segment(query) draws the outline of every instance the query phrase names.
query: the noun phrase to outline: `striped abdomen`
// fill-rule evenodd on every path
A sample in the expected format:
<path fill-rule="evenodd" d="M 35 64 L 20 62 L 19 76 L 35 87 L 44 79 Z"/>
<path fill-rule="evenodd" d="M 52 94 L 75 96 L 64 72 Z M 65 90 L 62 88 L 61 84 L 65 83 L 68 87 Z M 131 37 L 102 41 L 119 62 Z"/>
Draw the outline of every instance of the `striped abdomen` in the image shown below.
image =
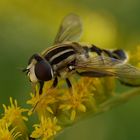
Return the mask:
<path fill-rule="evenodd" d="M 102 55 L 103 54 L 108 56 L 109 57 L 121 60 L 121 61 L 125 61 L 127 59 L 127 55 L 126 55 L 125 51 L 121 50 L 123 49 L 118 49 L 111 51 L 112 50 L 101 49 L 97 47 L 94 45 L 93 44 L 91 48 L 89 48 L 89 49 L 90 52 L 94 52 L 98 54 L 98 55 Z"/>

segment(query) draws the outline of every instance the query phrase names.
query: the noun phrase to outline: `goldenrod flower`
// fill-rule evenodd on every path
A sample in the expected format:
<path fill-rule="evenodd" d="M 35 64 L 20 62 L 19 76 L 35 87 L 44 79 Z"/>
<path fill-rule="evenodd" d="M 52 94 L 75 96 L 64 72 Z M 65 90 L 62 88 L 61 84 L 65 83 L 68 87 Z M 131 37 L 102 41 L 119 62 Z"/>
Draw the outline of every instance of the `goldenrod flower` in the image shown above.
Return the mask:
<path fill-rule="evenodd" d="M 60 99 L 62 102 L 59 107 L 59 109 L 62 109 L 64 111 L 69 110 L 71 112 L 70 115 L 70 119 L 73 120 L 75 119 L 76 115 L 76 113 L 80 111 L 81 112 L 86 112 L 86 103 L 89 102 L 90 102 L 90 98 L 93 97 L 93 93 L 91 93 L 92 89 L 94 92 L 94 88 L 92 84 L 91 83 L 93 82 L 89 80 L 91 79 L 87 79 L 81 78 L 81 80 L 77 83 L 79 84 L 74 85 L 73 90 L 69 92 L 70 91 L 65 92 L 61 98 L 60 96 Z"/>
<path fill-rule="evenodd" d="M 15 140 L 22 135 L 21 134 L 21 133 L 17 131 L 16 132 L 16 127 L 15 127 L 11 129 L 10 130 L 9 125 L 1 120 L 0 125 L 0 140 Z"/>
<path fill-rule="evenodd" d="M 40 96 L 39 94 L 39 90 L 37 87 L 36 92 L 36 94 L 31 93 L 31 99 L 27 101 L 27 104 L 30 104 L 34 107 L 29 111 L 29 115 L 32 114 L 33 111 L 37 111 L 38 115 L 41 116 L 46 114 L 46 112 L 48 112 L 52 114 L 54 113 L 52 108 L 51 105 L 54 105 L 57 101 L 58 91 L 55 89 L 49 89 L 51 88 L 47 85 L 49 84 L 45 84 L 44 89 L 43 87 L 43 92 Z"/>
<path fill-rule="evenodd" d="M 18 107 L 17 100 L 12 101 L 14 100 L 10 97 L 10 102 L 11 106 L 7 106 L 3 104 L 4 111 L 4 115 L 3 119 L 4 119 L 8 122 L 12 123 L 15 122 L 15 121 L 20 119 L 21 120 L 26 120 L 27 122 L 28 118 L 22 115 L 23 112 L 27 112 L 29 110 L 27 109 L 26 109 Z"/>
<path fill-rule="evenodd" d="M 28 119 L 27 117 L 23 116 L 22 112 L 23 113 L 28 111 L 28 109 L 25 109 L 18 106 L 17 101 L 18 100 L 13 100 L 10 96 L 10 104 L 12 105 L 8 106 L 7 106 L 3 104 L 4 110 L 3 118 L 2 119 L 5 123 L 9 124 L 14 128 L 15 126 L 18 130 L 19 131 L 23 134 L 26 133 L 27 129 L 25 124 L 24 121 L 24 120 L 27 121 Z"/>
<path fill-rule="evenodd" d="M 36 124 L 34 125 L 35 129 L 32 133 L 31 136 L 33 138 L 42 138 L 42 140 L 46 140 L 56 135 L 57 132 L 61 130 L 61 128 L 58 124 L 57 126 L 57 118 L 55 117 L 51 119 L 52 118 L 46 118 L 42 116 L 40 124 Z"/>

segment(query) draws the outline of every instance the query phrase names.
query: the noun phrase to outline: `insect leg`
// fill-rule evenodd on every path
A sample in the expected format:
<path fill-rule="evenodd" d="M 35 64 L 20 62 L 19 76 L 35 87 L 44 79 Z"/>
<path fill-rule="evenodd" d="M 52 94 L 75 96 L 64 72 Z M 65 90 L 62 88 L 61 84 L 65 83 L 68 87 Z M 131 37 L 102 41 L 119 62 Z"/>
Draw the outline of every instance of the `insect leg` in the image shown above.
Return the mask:
<path fill-rule="evenodd" d="M 51 88 L 55 88 L 57 86 L 58 82 L 58 78 L 56 76 L 55 78 L 51 87 Z"/>
<path fill-rule="evenodd" d="M 39 93 L 40 94 L 42 94 L 43 87 L 44 85 L 44 81 L 40 81 L 39 84 L 40 84 Z"/>
<path fill-rule="evenodd" d="M 66 82 L 68 86 L 68 88 L 70 88 L 71 90 L 72 86 L 72 85 L 69 79 L 67 78 L 66 77 Z"/>
<path fill-rule="evenodd" d="M 40 86 L 39 92 L 40 96 L 42 93 L 44 82 L 45 81 L 41 81 L 39 82 Z M 57 86 L 58 82 L 58 78 L 56 77 L 54 80 L 52 85 L 51 88 L 55 88 Z M 38 101 L 37 102 L 33 108 L 32 111 L 33 113 L 34 111 L 41 100 L 41 99 Z M 43 97 L 44 97 L 44 96 L 43 95 Z"/>
<path fill-rule="evenodd" d="M 55 88 L 57 86 L 58 82 L 58 80 L 57 76 L 54 80 L 52 85 L 51 88 Z M 44 83 L 44 81 L 40 81 L 39 83 L 40 85 L 39 94 L 42 94 L 43 87 Z"/>

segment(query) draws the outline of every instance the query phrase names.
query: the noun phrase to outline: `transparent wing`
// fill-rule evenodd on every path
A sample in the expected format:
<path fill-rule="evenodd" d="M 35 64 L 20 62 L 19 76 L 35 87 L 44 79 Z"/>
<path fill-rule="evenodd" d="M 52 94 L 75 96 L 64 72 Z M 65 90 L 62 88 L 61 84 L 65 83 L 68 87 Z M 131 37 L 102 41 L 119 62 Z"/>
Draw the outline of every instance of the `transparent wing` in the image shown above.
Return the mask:
<path fill-rule="evenodd" d="M 70 14 L 66 16 L 63 20 L 61 24 L 55 39 L 54 44 L 63 43 L 61 42 L 70 41 L 77 41 L 79 40 L 82 33 L 82 24 L 81 20 L 77 15 L 73 14 Z"/>
<path fill-rule="evenodd" d="M 132 66 L 132 65 L 124 63 L 123 61 L 116 59 L 108 57 L 102 56 L 104 57 L 99 56 L 88 59 L 81 59 L 83 60 L 78 59 L 76 63 L 76 70 L 79 70 L 92 72 L 99 76 L 100 78 L 102 75 L 107 76 L 114 76 L 120 80 L 123 83 L 130 86 L 140 86 L 140 70 L 137 68 Z"/>

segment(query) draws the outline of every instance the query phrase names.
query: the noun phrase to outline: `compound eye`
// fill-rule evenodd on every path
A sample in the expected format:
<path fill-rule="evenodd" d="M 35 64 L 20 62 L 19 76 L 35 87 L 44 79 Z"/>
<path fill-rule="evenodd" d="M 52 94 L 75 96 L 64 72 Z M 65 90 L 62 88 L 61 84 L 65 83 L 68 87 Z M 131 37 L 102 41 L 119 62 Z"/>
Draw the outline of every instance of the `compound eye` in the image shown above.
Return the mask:
<path fill-rule="evenodd" d="M 51 66 L 47 61 L 43 60 L 42 60 L 38 62 L 37 62 L 35 66 L 35 74 L 38 79 L 42 81 L 47 81 L 51 80 L 53 76 L 53 72 Z"/>

